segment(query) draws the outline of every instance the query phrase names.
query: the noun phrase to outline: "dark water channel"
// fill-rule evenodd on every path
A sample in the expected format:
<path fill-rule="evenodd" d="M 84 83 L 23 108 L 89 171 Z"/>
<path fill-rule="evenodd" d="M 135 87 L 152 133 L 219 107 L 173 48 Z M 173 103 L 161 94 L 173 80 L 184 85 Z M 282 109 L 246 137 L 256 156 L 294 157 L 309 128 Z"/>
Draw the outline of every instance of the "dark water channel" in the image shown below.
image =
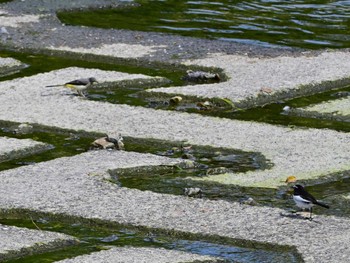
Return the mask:
<path fill-rule="evenodd" d="M 134 30 L 164 32 L 206 38 L 268 46 L 284 46 L 316 49 L 323 48 L 341 48 L 350 47 L 350 2 L 345 0 L 326 1 L 322 0 L 305 1 L 301 0 L 266 0 L 262 1 L 254 0 L 241 1 L 237 0 L 203 1 L 179 0 L 138 0 L 130 3 L 137 3 L 125 8 L 110 10 L 94 10 L 86 12 L 59 13 L 59 18 L 65 23 L 107 28 L 116 28 Z"/>

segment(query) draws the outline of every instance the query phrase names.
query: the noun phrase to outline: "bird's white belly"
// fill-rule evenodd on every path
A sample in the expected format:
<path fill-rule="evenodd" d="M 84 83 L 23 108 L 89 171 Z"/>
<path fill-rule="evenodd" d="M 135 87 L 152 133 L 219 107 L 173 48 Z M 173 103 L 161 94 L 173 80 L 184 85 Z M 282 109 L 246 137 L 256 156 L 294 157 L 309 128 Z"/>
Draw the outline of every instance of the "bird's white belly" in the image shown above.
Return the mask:
<path fill-rule="evenodd" d="M 313 206 L 312 202 L 309 201 L 304 199 L 299 196 L 294 196 L 293 194 L 293 199 L 298 207 L 302 208 L 303 209 L 307 209 Z"/>

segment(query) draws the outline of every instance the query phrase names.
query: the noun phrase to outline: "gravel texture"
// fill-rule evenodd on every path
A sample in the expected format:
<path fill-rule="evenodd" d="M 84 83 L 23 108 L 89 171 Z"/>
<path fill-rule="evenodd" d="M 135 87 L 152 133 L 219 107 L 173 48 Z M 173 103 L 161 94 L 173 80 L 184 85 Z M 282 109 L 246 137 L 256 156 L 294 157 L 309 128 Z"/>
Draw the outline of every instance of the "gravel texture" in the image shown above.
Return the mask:
<path fill-rule="evenodd" d="M 7 209 L 19 208 L 34 211 L 75 216 L 94 220 L 99 219 L 111 222 L 175 231 L 207 235 L 216 235 L 235 239 L 248 240 L 267 243 L 273 245 L 286 245 L 295 247 L 306 262 L 348 262 L 349 254 L 348 246 L 350 239 L 350 220 L 343 218 L 316 216 L 313 221 L 306 220 L 282 210 L 269 207 L 255 207 L 222 201 L 214 201 L 154 193 L 149 191 L 122 188 L 105 180 L 107 172 L 120 168 L 143 166 L 166 165 L 175 164 L 177 160 L 146 154 L 118 151 L 93 151 L 72 157 L 60 158 L 51 161 L 4 171 L 0 173 L 1 182 L 0 189 L 0 207 Z M 16 189 L 16 195 L 13 195 L 13 189 Z"/>
<path fill-rule="evenodd" d="M 12 226 L 6 226 L 0 224 L 0 261 L 2 262 L 32 254 L 37 253 L 41 253 L 59 249 L 63 248 L 67 246 L 76 244 L 77 240 L 70 236 L 64 234 L 44 231 L 25 229 L 27 228 L 20 228 Z"/>
<path fill-rule="evenodd" d="M 30 139 L 17 139 L 4 137 L 0 137 L 0 162 L 8 161 L 9 160 L 24 157 L 30 155 L 39 153 L 48 150 L 52 148 L 52 146 L 41 142 L 34 141 Z"/>
<path fill-rule="evenodd" d="M 151 248 L 118 247 L 119 248 L 113 248 L 103 251 L 70 259 L 63 260 L 57 262 L 64 263 L 132 263 L 136 262 L 141 263 L 169 263 L 170 257 L 172 263 L 189 262 L 217 262 L 217 259 L 213 257 L 196 255 L 179 251 Z"/>

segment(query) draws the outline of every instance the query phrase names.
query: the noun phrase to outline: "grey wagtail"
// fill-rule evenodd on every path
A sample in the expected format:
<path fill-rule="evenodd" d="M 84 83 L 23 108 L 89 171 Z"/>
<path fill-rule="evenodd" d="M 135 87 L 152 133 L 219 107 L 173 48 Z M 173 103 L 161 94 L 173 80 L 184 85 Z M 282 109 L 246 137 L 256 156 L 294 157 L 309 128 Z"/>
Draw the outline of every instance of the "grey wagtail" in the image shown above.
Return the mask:
<path fill-rule="evenodd" d="M 81 96 L 85 97 L 85 94 L 83 93 L 87 88 L 96 83 L 98 83 L 98 81 L 93 77 L 89 78 L 84 78 L 71 81 L 64 84 L 54 85 L 50 85 L 45 87 L 56 87 L 63 86 L 74 90 Z"/>

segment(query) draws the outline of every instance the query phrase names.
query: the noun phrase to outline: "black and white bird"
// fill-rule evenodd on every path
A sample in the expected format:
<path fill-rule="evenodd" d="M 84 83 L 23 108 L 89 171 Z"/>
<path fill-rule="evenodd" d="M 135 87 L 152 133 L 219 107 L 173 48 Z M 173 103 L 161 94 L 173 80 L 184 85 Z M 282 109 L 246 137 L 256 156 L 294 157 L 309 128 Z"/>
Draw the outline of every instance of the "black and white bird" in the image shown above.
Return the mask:
<path fill-rule="evenodd" d="M 85 97 L 84 91 L 92 85 L 99 82 L 93 77 L 89 77 L 91 78 L 86 78 L 78 79 L 68 82 L 64 84 L 53 85 L 45 86 L 48 87 L 56 87 L 63 86 L 74 90 L 81 96 Z"/>
<path fill-rule="evenodd" d="M 309 219 L 312 220 L 312 208 L 314 205 L 318 205 L 328 209 L 329 207 L 328 205 L 318 202 L 313 196 L 304 189 L 304 187 L 298 184 L 294 186 L 293 187 L 294 191 L 293 195 L 293 199 L 296 204 L 299 208 L 305 209 L 309 209 L 310 211 L 310 215 Z"/>

